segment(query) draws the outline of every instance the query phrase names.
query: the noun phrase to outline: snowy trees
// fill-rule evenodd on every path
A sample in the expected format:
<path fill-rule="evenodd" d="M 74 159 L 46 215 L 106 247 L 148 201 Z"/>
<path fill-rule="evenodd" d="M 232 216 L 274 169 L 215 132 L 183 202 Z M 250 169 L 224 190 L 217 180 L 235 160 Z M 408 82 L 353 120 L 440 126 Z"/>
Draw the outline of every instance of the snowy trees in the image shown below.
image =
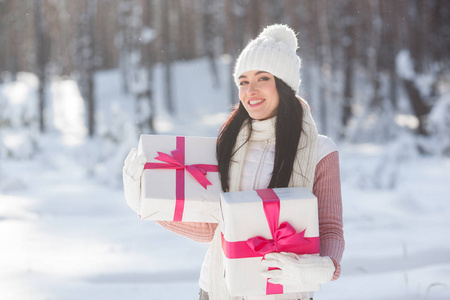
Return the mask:
<path fill-rule="evenodd" d="M 37 0 L 18 1 L 5 0 L 0 2 L 0 78 L 13 78 L 18 71 L 30 71 L 36 73 L 43 84 L 39 90 L 42 100 L 46 78 L 53 75 L 76 76 L 87 105 L 87 117 L 90 136 L 95 135 L 95 75 L 97 71 L 114 68 L 121 69 L 123 90 L 132 97 L 137 126 L 141 131 L 154 132 L 153 121 L 157 113 L 154 103 L 153 71 L 155 66 L 163 66 L 164 74 L 162 96 L 166 105 L 161 108 L 176 118 L 178 113 L 175 88 L 173 62 L 203 57 L 209 58 L 211 68 L 207 73 L 194 75 L 217 79 L 217 59 L 228 57 L 230 78 L 234 60 L 250 38 L 255 37 L 265 25 L 278 22 L 287 23 L 299 33 L 299 53 L 303 60 L 301 95 L 310 102 L 321 132 L 336 138 L 345 138 L 352 141 L 389 141 L 404 124 L 396 121 L 399 114 L 413 116 L 418 126 L 412 130 L 419 135 L 429 135 L 428 117 L 434 105 L 447 92 L 437 86 L 448 79 L 450 43 L 449 36 L 450 1 L 400 0 L 396 1 L 378 0 L 301 1 L 241 0 L 109 0 L 59 1 Z M 235 84 L 231 81 L 222 83 L 230 86 L 230 103 L 237 103 Z M 405 74 L 406 59 L 413 70 Z"/>
<path fill-rule="evenodd" d="M 153 73 L 154 59 L 153 42 L 155 35 L 155 31 L 153 27 L 154 19 L 153 13 L 155 5 L 153 0 L 140 1 L 138 0 L 127 0 L 118 3 L 119 19 L 119 30 L 116 41 L 120 52 L 119 61 L 119 65 L 122 75 L 123 91 L 132 95 L 135 100 L 135 109 L 138 126 L 141 131 L 148 132 L 154 132 L 154 126 L 153 121 L 155 112 L 153 94 Z"/>

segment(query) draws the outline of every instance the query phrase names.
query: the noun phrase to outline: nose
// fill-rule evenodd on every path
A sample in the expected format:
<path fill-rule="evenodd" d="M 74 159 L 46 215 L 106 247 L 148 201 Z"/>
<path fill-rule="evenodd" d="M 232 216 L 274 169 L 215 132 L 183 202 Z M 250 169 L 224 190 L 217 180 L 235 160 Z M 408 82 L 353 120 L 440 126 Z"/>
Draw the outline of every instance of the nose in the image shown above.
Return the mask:
<path fill-rule="evenodd" d="M 254 83 L 250 82 L 248 86 L 247 93 L 249 95 L 254 95 L 256 93 L 257 89 L 257 85 Z"/>

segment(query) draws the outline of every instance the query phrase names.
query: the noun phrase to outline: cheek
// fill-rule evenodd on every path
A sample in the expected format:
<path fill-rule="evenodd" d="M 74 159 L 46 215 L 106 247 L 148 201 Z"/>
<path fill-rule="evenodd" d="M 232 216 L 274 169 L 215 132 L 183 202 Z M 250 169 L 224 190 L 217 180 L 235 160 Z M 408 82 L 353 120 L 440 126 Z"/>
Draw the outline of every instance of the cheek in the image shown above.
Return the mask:
<path fill-rule="evenodd" d="M 243 88 L 240 88 L 239 91 L 239 98 L 242 102 L 243 101 L 246 93 L 245 92 Z"/>
<path fill-rule="evenodd" d="M 271 101 L 272 106 L 278 107 L 279 103 L 279 95 L 276 90 L 271 90 L 270 94 L 271 96 L 272 101 Z"/>
<path fill-rule="evenodd" d="M 274 102 L 274 104 L 277 108 L 279 105 L 279 99 L 278 96 Z"/>

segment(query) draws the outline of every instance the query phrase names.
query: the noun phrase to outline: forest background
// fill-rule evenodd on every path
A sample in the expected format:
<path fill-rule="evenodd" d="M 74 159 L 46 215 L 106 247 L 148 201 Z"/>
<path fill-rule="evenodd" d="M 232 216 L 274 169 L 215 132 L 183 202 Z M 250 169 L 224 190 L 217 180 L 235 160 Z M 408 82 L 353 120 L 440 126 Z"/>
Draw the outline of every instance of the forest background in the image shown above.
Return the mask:
<path fill-rule="evenodd" d="M 0 6 L 0 81 L 15 80 L 18 72 L 25 71 L 35 73 L 39 80 L 37 115 L 41 132 L 45 131 L 46 88 L 52 75 L 75 78 L 85 101 L 89 135 L 94 136 L 97 132 L 96 125 L 95 72 L 116 68 L 120 69 L 122 89 L 134 98 L 137 109 L 145 112 L 139 115 L 138 129 L 148 132 L 156 132 L 154 119 L 158 112 L 155 108 L 154 91 L 154 66 L 162 63 L 164 70 L 164 99 L 168 113 L 175 114 L 177 109 L 173 99 L 173 62 L 207 57 L 210 62 L 210 73 L 201 76 L 211 76 L 215 85 L 229 85 L 229 104 L 237 102 L 236 90 L 232 82 L 220 82 L 217 64 L 218 59 L 228 61 L 231 75 L 234 59 L 250 38 L 255 37 L 266 24 L 286 23 L 299 33 L 299 53 L 303 61 L 301 94 L 320 111 L 317 121 L 323 134 L 358 141 L 364 139 L 380 141 L 392 137 L 392 130 L 385 130 L 377 120 L 387 118 L 401 126 L 411 128 L 418 135 L 429 135 L 443 129 L 429 121 L 429 114 L 448 85 L 450 38 L 450 2 L 440 0 L 425 1 L 417 0 L 324 1 L 212 0 L 165 0 L 98 0 L 70 1 L 34 0 L 12 1 L 2 0 Z M 362 127 L 376 127 L 373 132 L 361 132 Z M 401 102 L 402 95 L 407 103 Z"/>
<path fill-rule="evenodd" d="M 123 162 L 131 147 L 136 147 L 140 133 L 214 136 L 230 110 L 238 101 L 236 86 L 231 77 L 235 59 L 244 46 L 268 24 L 287 23 L 299 34 L 299 55 L 302 59 L 300 95 L 309 102 L 320 133 L 332 137 L 340 151 L 346 247 L 341 278 L 324 286 L 316 299 L 448 299 L 450 295 L 450 244 L 445 238 L 449 227 L 450 135 L 450 0 L 285 0 L 281 1 L 259 0 L 0 0 L 0 238 L 0 299 L 197 299 L 198 274 L 207 246 L 171 234 L 151 222 L 141 221 L 125 204 L 121 179 Z"/>

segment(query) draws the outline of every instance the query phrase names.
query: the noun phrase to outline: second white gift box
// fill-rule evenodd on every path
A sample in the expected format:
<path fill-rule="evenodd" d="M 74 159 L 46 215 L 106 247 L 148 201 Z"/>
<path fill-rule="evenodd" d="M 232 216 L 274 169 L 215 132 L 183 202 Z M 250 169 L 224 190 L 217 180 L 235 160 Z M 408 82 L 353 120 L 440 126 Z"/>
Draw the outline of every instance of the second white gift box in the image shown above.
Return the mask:
<path fill-rule="evenodd" d="M 261 264 L 261 260 L 264 255 L 271 252 L 293 252 L 299 254 L 319 254 L 319 244 L 318 207 L 317 198 L 306 188 L 277 188 L 262 190 L 222 193 L 220 197 L 222 218 L 222 244 L 226 282 L 228 288 L 232 296 L 243 296 L 277 294 L 311 291 L 316 291 L 320 289 L 320 284 L 298 286 L 284 286 L 268 283 L 260 274 L 267 269 Z"/>
<path fill-rule="evenodd" d="M 216 138 L 208 137 L 195 137 L 152 135 L 143 134 L 140 138 L 137 154 L 144 153 L 147 159 L 141 184 L 140 217 L 144 219 L 164 221 L 210 222 L 218 222 L 219 204 L 219 194 L 222 190 L 218 174 L 216 155 Z"/>

